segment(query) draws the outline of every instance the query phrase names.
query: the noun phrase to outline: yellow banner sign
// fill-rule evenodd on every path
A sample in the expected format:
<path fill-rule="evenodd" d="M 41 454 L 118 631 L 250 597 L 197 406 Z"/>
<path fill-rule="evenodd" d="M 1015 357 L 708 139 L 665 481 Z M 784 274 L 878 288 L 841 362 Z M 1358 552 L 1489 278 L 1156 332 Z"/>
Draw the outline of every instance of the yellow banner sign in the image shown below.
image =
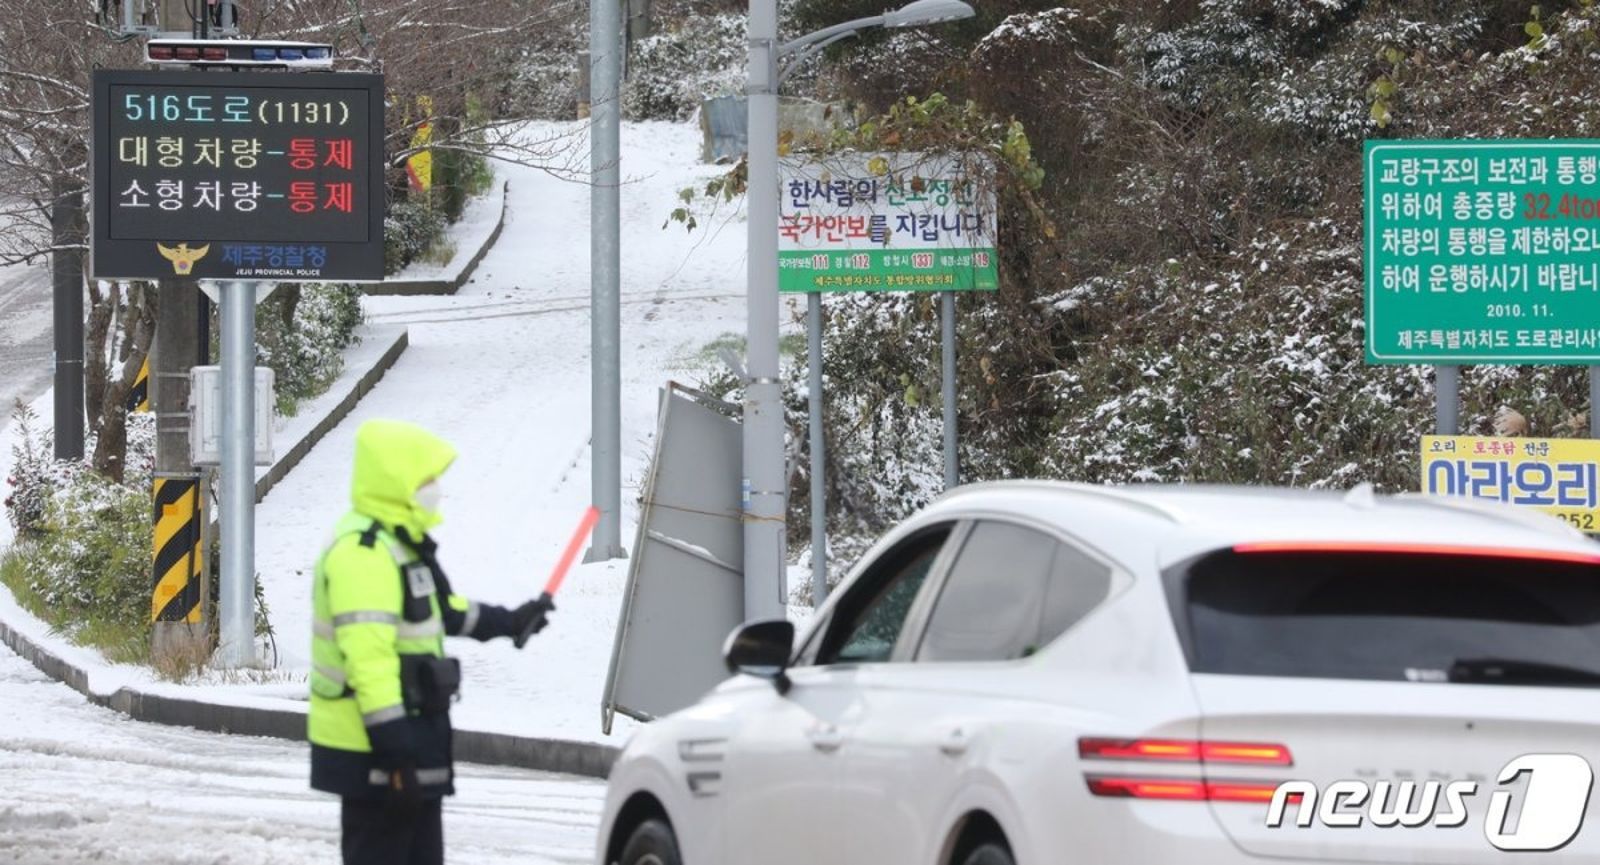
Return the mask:
<path fill-rule="evenodd" d="M 1535 508 L 1558 517 L 1587 532 L 1600 531 L 1600 441 L 1584 439 L 1549 439 L 1461 436 L 1423 436 L 1421 451 L 1421 490 L 1428 494 L 1479 498 Z"/>
<path fill-rule="evenodd" d="M 425 95 L 417 97 L 417 109 L 422 119 L 417 125 L 410 143 L 412 148 L 423 148 L 407 159 L 407 171 L 411 187 L 414 191 L 425 192 L 432 187 L 433 154 L 431 149 L 433 124 L 433 102 L 431 97 Z"/>

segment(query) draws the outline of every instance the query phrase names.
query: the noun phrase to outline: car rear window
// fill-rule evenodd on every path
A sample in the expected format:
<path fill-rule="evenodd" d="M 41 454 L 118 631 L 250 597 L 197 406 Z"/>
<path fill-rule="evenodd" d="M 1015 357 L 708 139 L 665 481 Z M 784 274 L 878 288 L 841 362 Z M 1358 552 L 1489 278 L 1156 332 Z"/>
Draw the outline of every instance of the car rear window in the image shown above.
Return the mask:
<path fill-rule="evenodd" d="M 1319 678 L 1573 686 L 1600 686 L 1600 564 L 1463 555 L 1327 552 L 1236 553 L 1229 551 L 1202 558 L 1174 582 L 1177 615 L 1193 672 Z"/>

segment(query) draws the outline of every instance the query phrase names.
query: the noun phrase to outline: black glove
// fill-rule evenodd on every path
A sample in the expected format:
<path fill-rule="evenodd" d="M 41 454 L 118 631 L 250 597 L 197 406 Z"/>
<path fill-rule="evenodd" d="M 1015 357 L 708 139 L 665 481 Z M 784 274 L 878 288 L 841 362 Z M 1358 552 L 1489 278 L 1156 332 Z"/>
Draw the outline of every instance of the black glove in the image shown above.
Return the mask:
<path fill-rule="evenodd" d="M 375 767 L 387 775 L 384 800 L 386 810 L 398 815 L 410 815 L 420 809 L 422 802 L 422 791 L 416 775 L 415 749 L 409 718 L 400 718 L 366 728 L 373 750 L 373 760 Z"/>
<path fill-rule="evenodd" d="M 543 592 L 538 598 L 527 602 L 513 611 L 514 635 L 514 643 L 517 648 L 522 648 L 531 636 L 541 631 L 547 624 L 547 614 L 555 609 L 552 596 Z"/>

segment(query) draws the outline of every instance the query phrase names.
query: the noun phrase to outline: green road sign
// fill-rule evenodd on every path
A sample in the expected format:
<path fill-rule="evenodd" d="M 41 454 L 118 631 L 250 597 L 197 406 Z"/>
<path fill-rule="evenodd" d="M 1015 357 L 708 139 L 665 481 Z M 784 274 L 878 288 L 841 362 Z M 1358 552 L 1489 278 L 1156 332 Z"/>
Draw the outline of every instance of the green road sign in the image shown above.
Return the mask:
<path fill-rule="evenodd" d="M 780 196 L 779 283 L 782 292 L 997 290 L 998 262 L 995 253 L 996 218 L 992 171 L 979 160 L 928 154 L 904 152 L 875 155 L 852 154 L 821 161 L 794 160 L 783 163 Z"/>
<path fill-rule="evenodd" d="M 1367 141 L 1364 160 L 1366 357 L 1369 363 L 1468 364 L 1600 364 L 1600 141 L 1500 141 Z"/>

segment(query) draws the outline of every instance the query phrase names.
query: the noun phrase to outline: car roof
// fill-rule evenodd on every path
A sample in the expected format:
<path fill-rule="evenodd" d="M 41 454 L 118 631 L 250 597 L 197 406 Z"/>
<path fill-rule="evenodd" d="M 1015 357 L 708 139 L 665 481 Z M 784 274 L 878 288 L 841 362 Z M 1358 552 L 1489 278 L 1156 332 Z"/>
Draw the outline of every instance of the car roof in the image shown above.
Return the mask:
<path fill-rule="evenodd" d="M 944 494 L 923 512 L 927 518 L 986 512 L 1012 513 L 1053 524 L 1065 531 L 1108 549 L 1153 551 L 1161 568 L 1207 551 L 1250 542 L 1334 541 L 1541 549 L 1600 554 L 1600 546 L 1553 516 L 1497 503 L 1475 499 L 1375 494 L 1367 484 L 1344 492 L 1268 487 L 1195 485 L 1157 485 L 1099 486 L 1056 481 L 1003 481 L 968 485 Z"/>

